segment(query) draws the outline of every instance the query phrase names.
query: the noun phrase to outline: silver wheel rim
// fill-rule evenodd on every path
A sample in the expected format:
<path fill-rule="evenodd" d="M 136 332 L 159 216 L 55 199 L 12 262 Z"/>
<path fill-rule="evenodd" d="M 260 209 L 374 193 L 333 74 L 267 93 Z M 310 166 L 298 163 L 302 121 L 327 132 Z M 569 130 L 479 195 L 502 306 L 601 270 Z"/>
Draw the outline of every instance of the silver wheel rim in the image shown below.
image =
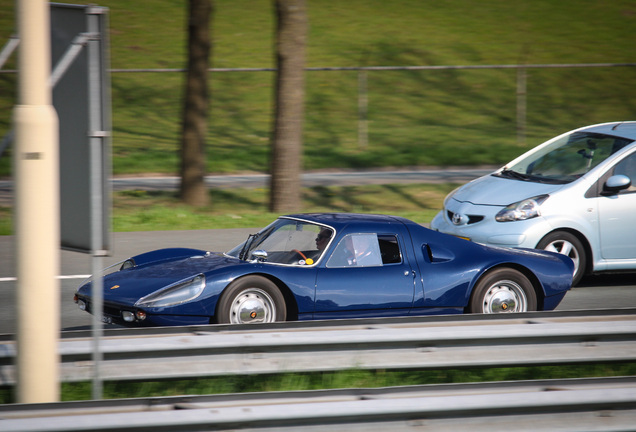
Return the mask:
<path fill-rule="evenodd" d="M 486 292 L 483 299 L 482 306 L 483 313 L 506 313 L 523 312 L 527 311 L 527 299 L 524 291 L 518 283 L 508 280 L 499 281 L 492 285 Z"/>
<path fill-rule="evenodd" d="M 574 246 L 573 244 L 565 240 L 557 240 L 547 244 L 544 250 L 558 253 L 563 254 L 569 257 L 574 263 L 574 269 L 573 274 L 576 274 L 579 268 L 579 261 L 580 259 L 578 250 Z"/>
<path fill-rule="evenodd" d="M 230 323 L 234 324 L 255 323 L 261 323 L 274 322 L 276 315 L 276 309 L 274 301 L 271 296 L 262 289 L 255 288 L 251 288 L 243 291 L 236 297 L 232 303 L 230 311 Z"/>

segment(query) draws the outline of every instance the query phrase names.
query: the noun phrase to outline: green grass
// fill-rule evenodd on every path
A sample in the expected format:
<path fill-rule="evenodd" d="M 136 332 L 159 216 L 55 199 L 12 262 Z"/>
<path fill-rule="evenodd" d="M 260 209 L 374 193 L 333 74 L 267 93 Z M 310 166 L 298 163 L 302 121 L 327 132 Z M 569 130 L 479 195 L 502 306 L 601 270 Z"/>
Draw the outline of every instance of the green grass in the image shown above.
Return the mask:
<path fill-rule="evenodd" d="M 365 148 L 358 143 L 358 74 L 354 71 L 308 72 L 304 132 L 304 168 L 309 169 L 399 166 L 501 164 L 545 139 L 575 127 L 603 121 L 636 119 L 636 67 L 532 70 L 528 73 L 527 140 L 516 142 L 516 74 L 514 70 L 368 71 L 369 113 L 369 144 Z M 576 0 L 519 2 L 484 0 L 477 6 L 470 0 L 443 2 L 428 0 L 350 0 L 309 0 L 308 67 L 344 66 L 462 65 L 633 62 L 633 42 L 636 38 L 636 4 L 631 0 L 598 3 Z M 120 73 L 112 75 L 113 125 L 113 169 L 116 174 L 148 172 L 177 173 L 183 75 L 179 73 Z M 273 72 L 233 72 L 210 74 L 211 106 L 207 145 L 208 172 L 267 172 L 272 111 Z M 111 0 L 101 3 L 109 8 L 112 68 L 180 68 L 185 65 L 185 0 L 139 1 Z M 270 0 L 216 0 L 212 29 L 214 44 L 211 64 L 215 67 L 250 68 L 273 67 L 274 16 Z M 16 96 L 15 75 L 0 74 L 0 137 L 10 128 L 11 112 Z M 0 0 L 0 44 L 14 31 L 14 0 Z M 0 176 L 11 175 L 9 152 L 0 158 Z M 15 68 L 15 55 L 4 68 Z"/>
<path fill-rule="evenodd" d="M 12 234 L 12 212 L 10 207 L 0 207 L 0 235 L 8 235 Z"/>
<path fill-rule="evenodd" d="M 423 370 L 351 370 L 336 372 L 298 373 L 243 376 L 227 376 L 208 378 L 134 382 L 104 382 L 103 399 L 153 397 L 191 395 L 306 390 L 349 388 L 375 388 L 393 386 L 478 382 L 601 377 L 636 375 L 636 363 L 500 368 L 480 368 Z M 87 400 L 91 399 L 91 383 L 87 382 L 61 384 L 61 401 Z M 12 387 L 2 387 L 0 391 L 0 404 L 15 403 Z"/>

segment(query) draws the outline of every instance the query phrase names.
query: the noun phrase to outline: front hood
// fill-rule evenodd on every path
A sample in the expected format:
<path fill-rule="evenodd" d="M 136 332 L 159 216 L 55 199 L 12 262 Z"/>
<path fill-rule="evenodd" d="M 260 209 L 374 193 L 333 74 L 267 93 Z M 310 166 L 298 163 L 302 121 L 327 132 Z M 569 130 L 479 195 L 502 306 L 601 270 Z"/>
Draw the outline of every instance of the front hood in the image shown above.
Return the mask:
<path fill-rule="evenodd" d="M 539 183 L 503 178 L 492 175 L 488 175 L 477 179 L 459 188 L 452 196 L 453 199 L 460 202 L 468 202 L 476 205 L 505 206 L 525 199 L 544 194 L 551 194 L 565 185 Z"/>
<path fill-rule="evenodd" d="M 103 280 L 104 290 L 104 302 L 108 301 L 131 305 L 141 298 L 160 289 L 199 274 L 208 275 L 213 272 L 221 269 L 244 264 L 244 262 L 237 259 L 217 254 L 210 254 L 205 256 L 200 255 L 168 261 L 156 262 L 119 271 L 106 275 Z M 80 294 L 90 295 L 90 283 L 80 288 Z"/>

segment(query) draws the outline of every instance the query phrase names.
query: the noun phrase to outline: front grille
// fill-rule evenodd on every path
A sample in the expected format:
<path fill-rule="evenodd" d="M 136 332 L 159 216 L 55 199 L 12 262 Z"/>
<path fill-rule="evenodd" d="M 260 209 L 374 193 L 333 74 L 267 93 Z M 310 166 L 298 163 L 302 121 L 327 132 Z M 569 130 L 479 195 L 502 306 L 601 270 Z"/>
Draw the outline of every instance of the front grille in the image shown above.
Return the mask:
<path fill-rule="evenodd" d="M 109 305 L 105 302 L 103 305 L 103 315 L 112 317 L 117 318 L 121 317 L 121 312 L 120 308 Z M 93 302 L 86 299 L 82 300 L 86 302 L 86 311 L 92 314 L 93 312 Z"/>
<path fill-rule="evenodd" d="M 115 317 L 120 317 L 121 313 L 120 309 L 110 306 L 109 306 L 105 304 L 103 310 L 104 315 Z"/>
<path fill-rule="evenodd" d="M 466 225 L 469 225 L 477 223 L 483 220 L 485 216 L 481 215 L 465 215 L 468 219 Z M 447 210 L 447 215 L 448 219 L 452 222 L 454 217 L 455 217 L 455 213 L 449 210 Z"/>

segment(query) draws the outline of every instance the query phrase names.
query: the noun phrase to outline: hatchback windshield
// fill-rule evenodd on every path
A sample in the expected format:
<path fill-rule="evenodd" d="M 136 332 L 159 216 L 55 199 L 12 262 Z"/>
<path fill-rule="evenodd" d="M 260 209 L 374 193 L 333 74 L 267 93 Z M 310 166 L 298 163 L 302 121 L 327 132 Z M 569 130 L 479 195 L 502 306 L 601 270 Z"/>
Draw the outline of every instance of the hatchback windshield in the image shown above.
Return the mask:
<path fill-rule="evenodd" d="M 508 166 L 498 174 L 499 176 L 531 181 L 554 183 L 568 183 L 575 180 L 585 174 L 598 165 L 611 155 L 633 141 L 608 135 L 585 132 L 577 132 L 572 134 L 559 138 L 540 150 L 522 159 L 515 164 Z"/>
<path fill-rule="evenodd" d="M 249 235 L 246 241 L 238 245 L 226 254 L 230 256 L 245 260 L 257 260 L 270 263 L 298 265 L 311 265 L 318 261 L 324 250 L 331 240 L 333 230 L 321 225 L 293 219 L 280 218 L 257 233 Z"/>

